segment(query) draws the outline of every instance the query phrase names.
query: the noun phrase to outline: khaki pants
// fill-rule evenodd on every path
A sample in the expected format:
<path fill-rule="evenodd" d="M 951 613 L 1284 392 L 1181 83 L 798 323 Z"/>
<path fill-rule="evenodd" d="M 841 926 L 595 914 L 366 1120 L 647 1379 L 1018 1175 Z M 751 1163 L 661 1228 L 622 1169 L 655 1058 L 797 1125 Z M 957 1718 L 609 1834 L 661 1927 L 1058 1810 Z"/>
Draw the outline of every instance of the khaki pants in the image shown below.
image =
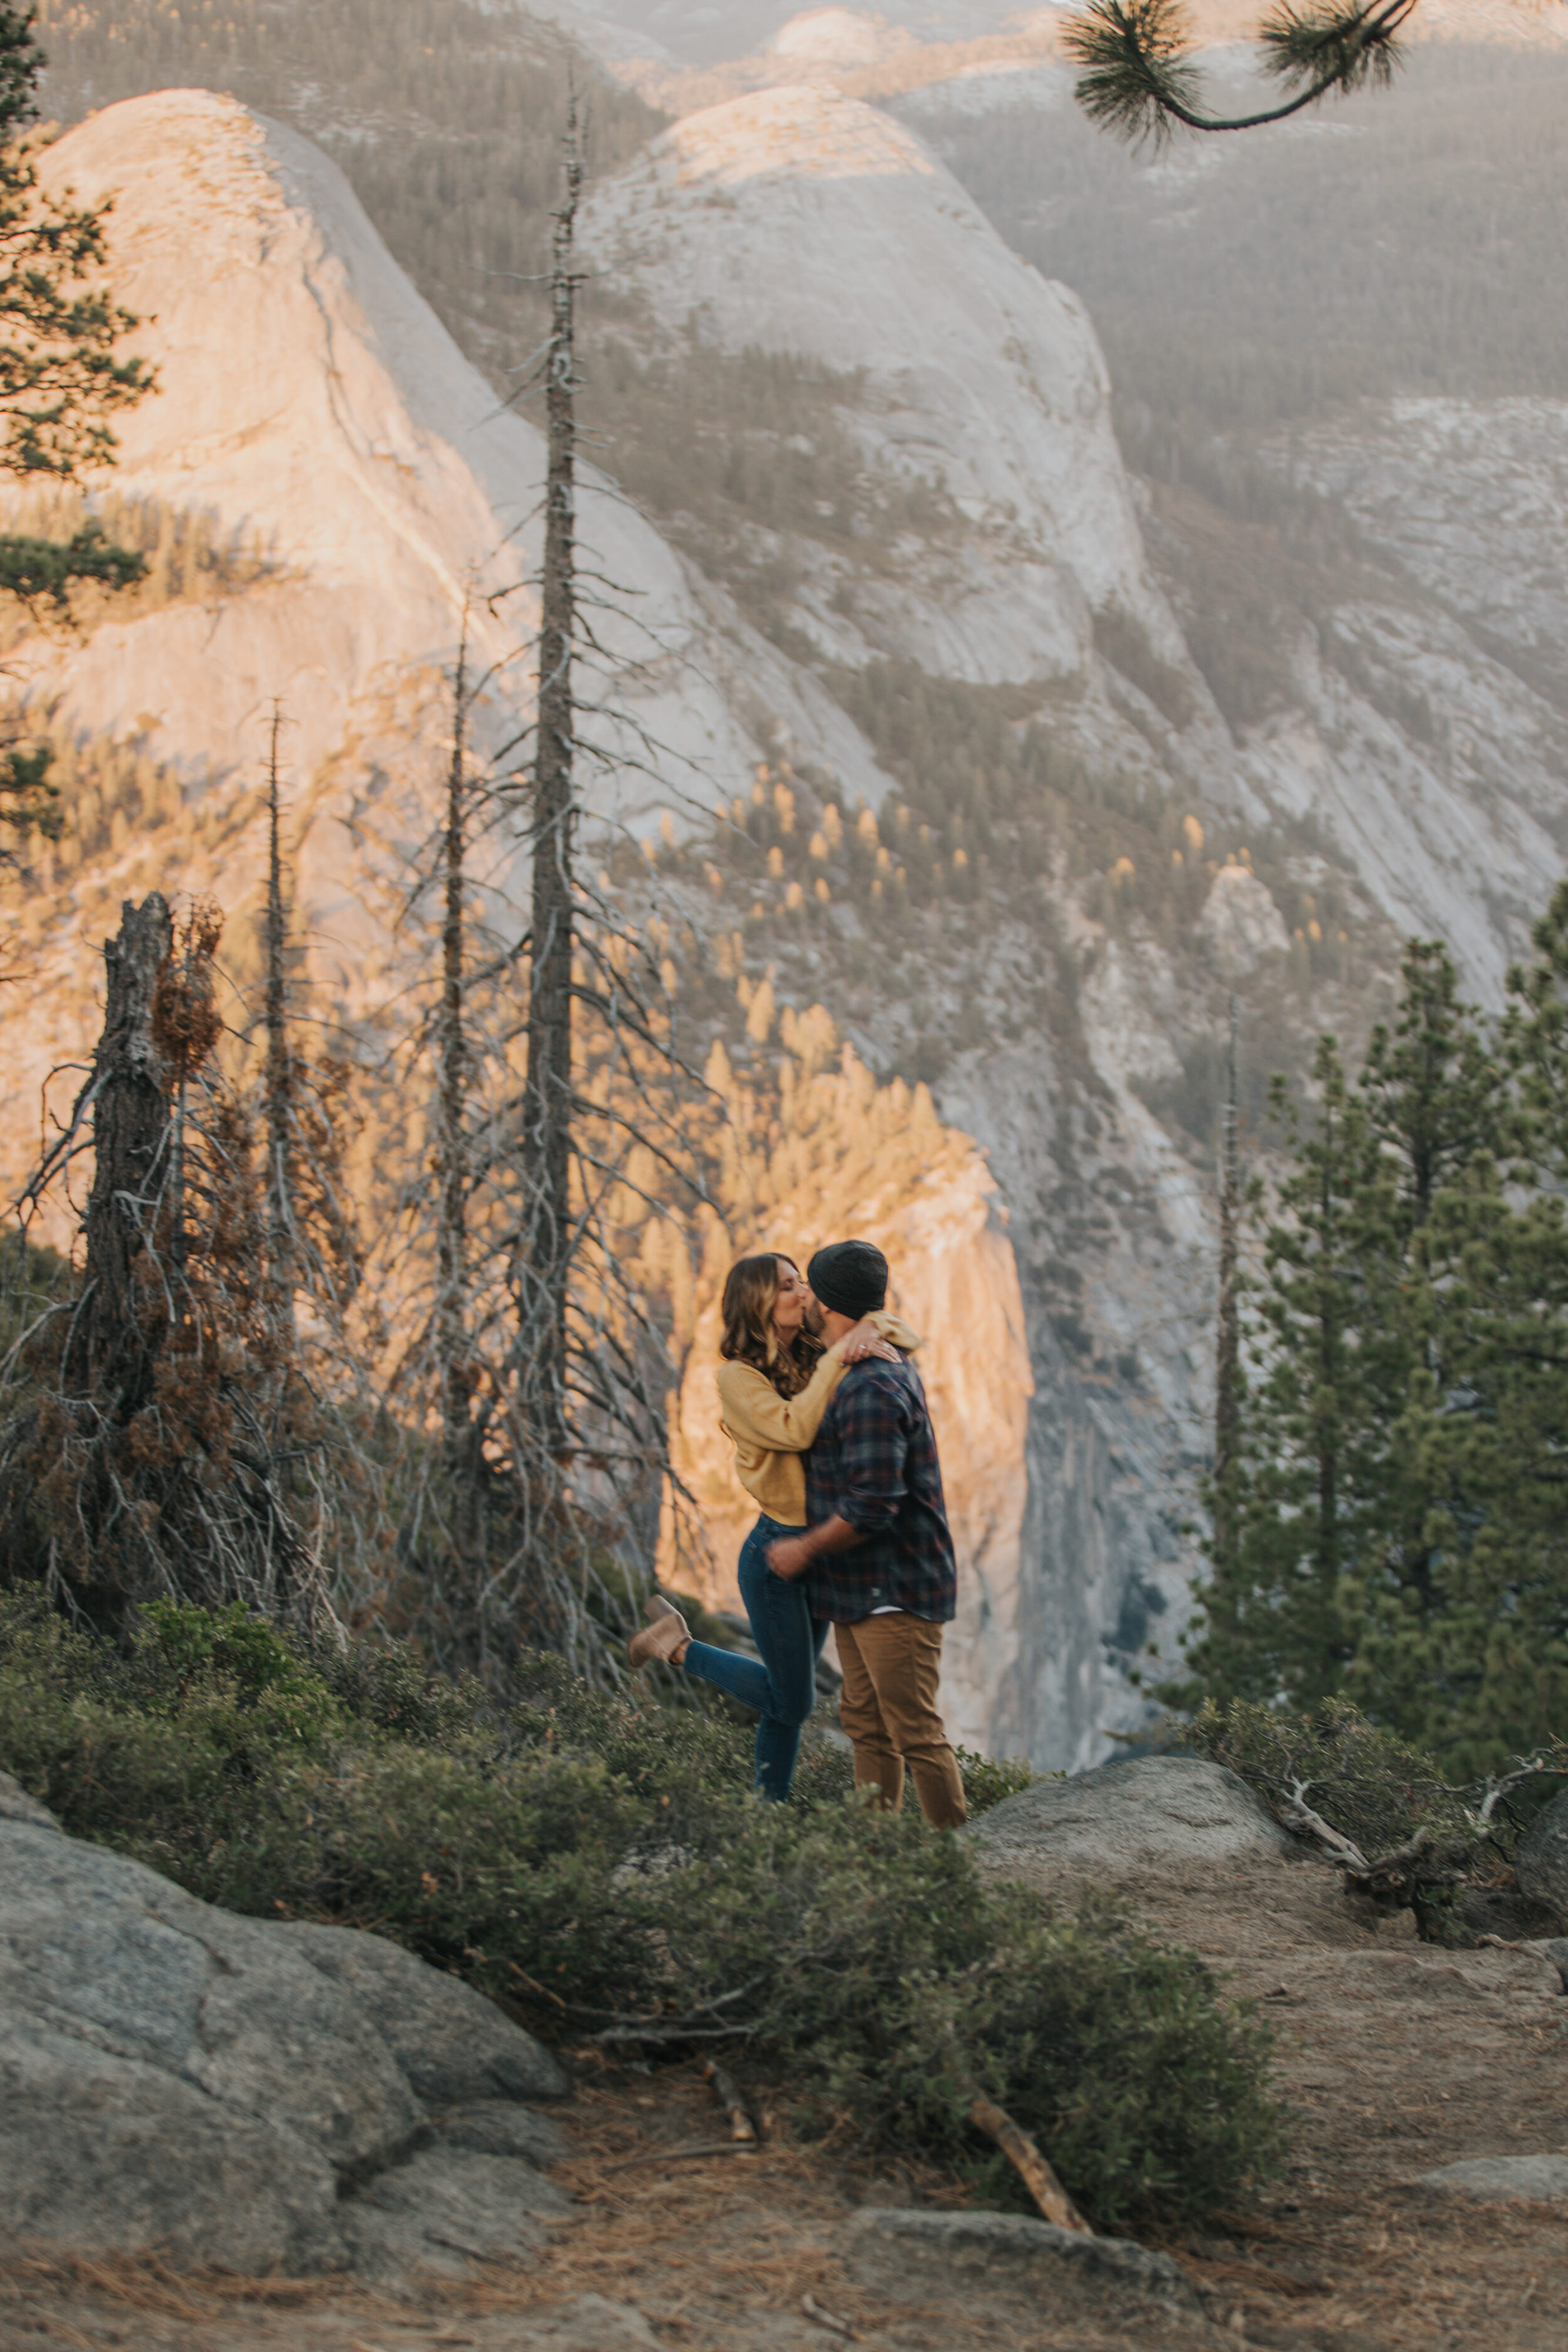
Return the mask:
<path fill-rule="evenodd" d="M 834 1627 L 843 1681 L 840 1706 L 841 1727 L 853 1744 L 856 1788 L 879 1789 L 883 1808 L 895 1811 L 901 1806 L 906 1764 L 925 1819 L 934 1827 L 958 1827 L 968 1820 L 961 1777 L 937 1705 L 942 1627 L 901 1611 Z"/>

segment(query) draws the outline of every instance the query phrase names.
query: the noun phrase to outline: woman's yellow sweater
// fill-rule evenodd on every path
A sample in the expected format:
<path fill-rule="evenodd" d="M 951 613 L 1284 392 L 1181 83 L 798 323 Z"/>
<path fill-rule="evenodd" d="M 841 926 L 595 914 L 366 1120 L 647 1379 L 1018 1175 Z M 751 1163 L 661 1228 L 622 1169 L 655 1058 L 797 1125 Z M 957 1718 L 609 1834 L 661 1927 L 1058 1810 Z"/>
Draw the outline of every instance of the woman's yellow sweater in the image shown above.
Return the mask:
<path fill-rule="evenodd" d="M 787 1527 L 805 1525 L 805 1481 L 803 1456 L 814 1440 L 846 1368 L 836 1348 L 824 1354 L 806 1387 L 792 1398 L 783 1398 L 764 1373 L 740 1360 L 721 1361 L 717 1375 L 722 1429 L 735 1447 L 737 1475 L 763 1514 Z M 872 1318 L 880 1335 L 906 1352 L 920 1347 L 919 1336 L 897 1316 L 884 1311 Z"/>

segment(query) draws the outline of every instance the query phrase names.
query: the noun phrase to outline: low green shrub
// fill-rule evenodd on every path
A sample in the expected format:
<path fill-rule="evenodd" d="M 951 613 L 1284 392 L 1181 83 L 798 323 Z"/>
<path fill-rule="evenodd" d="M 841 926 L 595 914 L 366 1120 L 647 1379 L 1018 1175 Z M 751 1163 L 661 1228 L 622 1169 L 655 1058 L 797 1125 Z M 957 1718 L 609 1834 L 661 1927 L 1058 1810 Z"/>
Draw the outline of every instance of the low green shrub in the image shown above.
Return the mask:
<path fill-rule="evenodd" d="M 1402 1868 L 1402 1883 L 1423 1918 L 1424 1927 L 1447 1941 L 1443 1917 L 1463 1879 L 1512 1859 L 1521 1834 L 1533 1815 L 1568 1780 L 1568 1742 L 1558 1739 L 1492 1778 L 1460 1784 L 1448 1781 L 1427 1754 L 1372 1722 L 1347 1700 L 1331 1696 L 1309 1715 L 1290 1715 L 1248 1700 L 1206 1701 L 1181 1731 L 1187 1745 L 1234 1770 L 1258 1790 L 1287 1826 L 1310 1837 L 1291 1809 L 1296 1795 L 1331 1828 L 1352 1842 L 1369 1864 L 1419 1843 Z"/>
<path fill-rule="evenodd" d="M 1002 1801 L 1027 1788 L 1040 1778 L 1024 1759 L 991 1759 L 959 1745 L 954 1750 L 963 1778 L 968 1814 L 972 1820 Z"/>
<path fill-rule="evenodd" d="M 984 1885 L 964 1843 L 854 1801 L 843 1751 L 823 1742 L 807 1748 L 793 1804 L 771 1807 L 749 1795 L 751 1733 L 721 1718 L 589 1689 L 550 1656 L 528 1662 L 516 1704 L 426 1675 L 406 1650 L 310 1650 L 244 1618 L 162 1606 L 144 1612 L 125 1654 L 71 1631 L 34 1599 L 0 1599 L 0 1762 L 76 1832 L 136 1856 L 206 1899 L 256 1915 L 305 1916 L 372 1927 L 503 1998 L 542 2035 L 570 2042 L 620 2032 L 648 2056 L 689 2057 L 721 2025 L 735 2063 L 787 2088 L 801 2127 L 942 2163 L 994 2200 L 1027 2204 L 1005 2164 L 963 2118 L 975 2088 L 985 2090 L 1047 2148 L 1070 2190 L 1101 2225 L 1166 2222 L 1220 2205 L 1271 2164 L 1280 2141 L 1263 2031 L 1197 1963 L 1103 1910 L 1064 1918 L 1026 1890 Z M 966 1759 L 977 1809 L 1027 1776 Z"/>

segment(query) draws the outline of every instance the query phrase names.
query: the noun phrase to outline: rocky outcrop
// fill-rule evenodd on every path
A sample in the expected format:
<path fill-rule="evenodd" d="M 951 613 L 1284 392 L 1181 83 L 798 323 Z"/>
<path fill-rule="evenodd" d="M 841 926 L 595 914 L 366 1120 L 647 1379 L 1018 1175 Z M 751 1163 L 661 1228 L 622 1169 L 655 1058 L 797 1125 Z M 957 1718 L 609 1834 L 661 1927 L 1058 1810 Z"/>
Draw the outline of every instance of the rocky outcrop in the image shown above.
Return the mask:
<path fill-rule="evenodd" d="M 1119 2238 L 1079 2234 L 1034 2218 L 984 2211 L 947 2212 L 883 2208 L 861 2212 L 850 2228 L 846 2252 L 852 2271 L 868 2283 L 887 2288 L 895 2278 L 906 2292 L 910 2273 L 937 2267 L 947 2279 L 970 2277 L 993 2291 L 1011 2278 L 1056 2309 L 1089 2306 L 1108 2315 L 1142 2306 L 1150 2316 L 1197 2322 L 1204 2316 L 1200 2297 L 1176 2262 L 1169 2255 Z"/>
<path fill-rule="evenodd" d="M 142 1864 L 66 1836 L 42 1809 L 0 1780 L 0 2210 L 9 2240 L 87 2252 L 165 2248 L 178 2260 L 252 2273 L 349 2272 L 386 2281 L 493 2256 L 525 2257 L 565 2201 L 538 2168 L 552 2151 L 549 2124 L 512 2101 L 563 2096 L 568 2083 L 550 2055 L 474 1991 L 369 1934 L 239 1918 L 201 1903 Z"/>
<path fill-rule="evenodd" d="M 1156 1870 L 1173 1874 L 1220 1864 L 1275 1860 L 1292 1850 L 1290 1840 L 1244 1781 L 1223 1767 L 1194 1758 L 1149 1757 L 1111 1763 L 1068 1780 L 1042 1780 L 999 1803 L 982 1816 L 969 1833 L 996 1868 L 1008 1871 L 1022 1862 L 1039 1871 L 1110 1885 Z"/>

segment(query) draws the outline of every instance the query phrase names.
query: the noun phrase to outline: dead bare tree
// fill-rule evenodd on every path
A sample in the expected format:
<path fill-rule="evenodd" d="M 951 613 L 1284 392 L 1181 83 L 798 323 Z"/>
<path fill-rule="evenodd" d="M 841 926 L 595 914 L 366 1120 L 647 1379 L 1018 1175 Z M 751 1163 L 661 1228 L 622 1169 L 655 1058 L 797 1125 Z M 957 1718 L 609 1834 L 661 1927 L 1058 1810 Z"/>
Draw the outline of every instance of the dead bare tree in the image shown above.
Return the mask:
<path fill-rule="evenodd" d="M 268 861 L 266 919 L 265 1065 L 263 1089 L 267 1135 L 266 1187 L 267 1252 L 277 1312 L 292 1333 L 296 1267 L 295 1221 L 290 1145 L 296 1126 L 294 1076 L 288 1024 L 287 928 L 282 883 L 279 758 L 281 706 L 274 704 L 270 725 L 268 770 Z"/>
<path fill-rule="evenodd" d="M 72 1392 L 98 1398 L 110 1419 L 123 1423 L 146 1402 L 167 1309 L 148 1251 L 168 1158 L 172 1108 L 172 1075 L 153 1027 L 161 983 L 173 957 L 174 930 L 168 905 L 153 892 L 139 906 L 124 904 L 120 932 L 105 943 L 106 1002 L 104 1023 L 88 1087 L 72 1118 L 73 1129 L 90 1107 L 93 1121 L 94 1174 L 84 1219 L 85 1273 L 61 1367 L 62 1382 Z M 31 1194 L 37 1200 L 53 1171 L 47 1161 Z"/>
<path fill-rule="evenodd" d="M 483 1586 L 487 1474 L 485 1449 L 488 1405 L 476 1379 L 474 1339 L 469 1324 L 469 1194 L 471 1182 L 468 1084 L 473 1057 L 468 1033 L 469 957 L 467 865 L 474 803 L 467 740 L 469 709 L 468 607 L 466 602 L 452 690 L 452 722 L 442 846 L 441 994 L 437 1024 L 436 1148 L 436 1293 L 433 1326 L 446 1475 L 452 1490 L 451 1528 L 461 1591 L 472 1600 Z"/>
<path fill-rule="evenodd" d="M 216 1064 L 222 1029 L 214 975 L 222 918 L 199 901 L 179 922 L 155 893 L 140 907 L 126 905 L 119 935 L 106 943 L 107 1000 L 104 1027 L 85 1086 L 20 1203 L 26 1222 L 89 1149 L 94 1171 L 83 1217 L 85 1261 L 80 1286 L 14 1349 L 3 1371 L 11 1408 L 0 1435 L 0 1556 L 12 1574 L 41 1573 L 71 1610 L 112 1627 L 135 1602 L 163 1594 L 215 1605 L 228 1601 L 314 1622 L 323 1602 L 318 1547 L 292 1503 L 274 1412 L 277 1349 L 265 1316 L 263 1219 L 248 1117 Z"/>
<path fill-rule="evenodd" d="M 618 761 L 584 735 L 578 667 L 603 656 L 579 593 L 573 234 L 584 173 L 574 112 L 552 256 L 552 333 L 541 362 L 548 444 L 534 725 L 487 759 L 468 720 L 491 687 L 466 617 L 452 681 L 452 719 L 442 819 L 427 841 L 407 904 L 427 943 L 435 982 L 408 1035 L 411 1056 L 430 1061 L 432 1152 L 407 1186 L 401 1209 L 405 1293 L 425 1302 L 395 1384 L 408 1409 L 408 1478 L 400 1598 L 391 1611 L 442 1660 L 504 1683 L 521 1649 L 550 1645 L 591 1675 L 604 1670 L 648 1584 L 668 1458 L 662 1411 L 669 1368 L 657 1306 L 639 1286 L 628 1216 L 666 1215 L 673 1192 L 701 1193 L 698 1150 L 676 1104 L 706 1092 L 681 1065 L 658 1003 L 660 952 L 607 902 L 581 848 L 584 775 Z M 510 901 L 505 876 L 519 845 L 530 854 L 527 914 Z M 421 1422 L 440 1435 L 421 1452 Z"/>
<path fill-rule="evenodd" d="M 531 826 L 532 881 L 527 1072 L 520 1140 L 526 1195 L 517 1274 L 519 1402 L 543 1453 L 559 1457 L 566 1449 L 567 1295 L 572 1255 L 571 1140 L 574 1110 L 573 972 L 577 909 L 574 859 L 576 805 L 574 769 L 576 725 L 572 671 L 576 624 L 575 395 L 574 310 L 579 277 L 574 268 L 574 235 L 584 171 L 574 100 L 569 111 L 563 200 L 554 215 L 551 278 L 551 330 L 543 362 L 548 455 Z"/>

